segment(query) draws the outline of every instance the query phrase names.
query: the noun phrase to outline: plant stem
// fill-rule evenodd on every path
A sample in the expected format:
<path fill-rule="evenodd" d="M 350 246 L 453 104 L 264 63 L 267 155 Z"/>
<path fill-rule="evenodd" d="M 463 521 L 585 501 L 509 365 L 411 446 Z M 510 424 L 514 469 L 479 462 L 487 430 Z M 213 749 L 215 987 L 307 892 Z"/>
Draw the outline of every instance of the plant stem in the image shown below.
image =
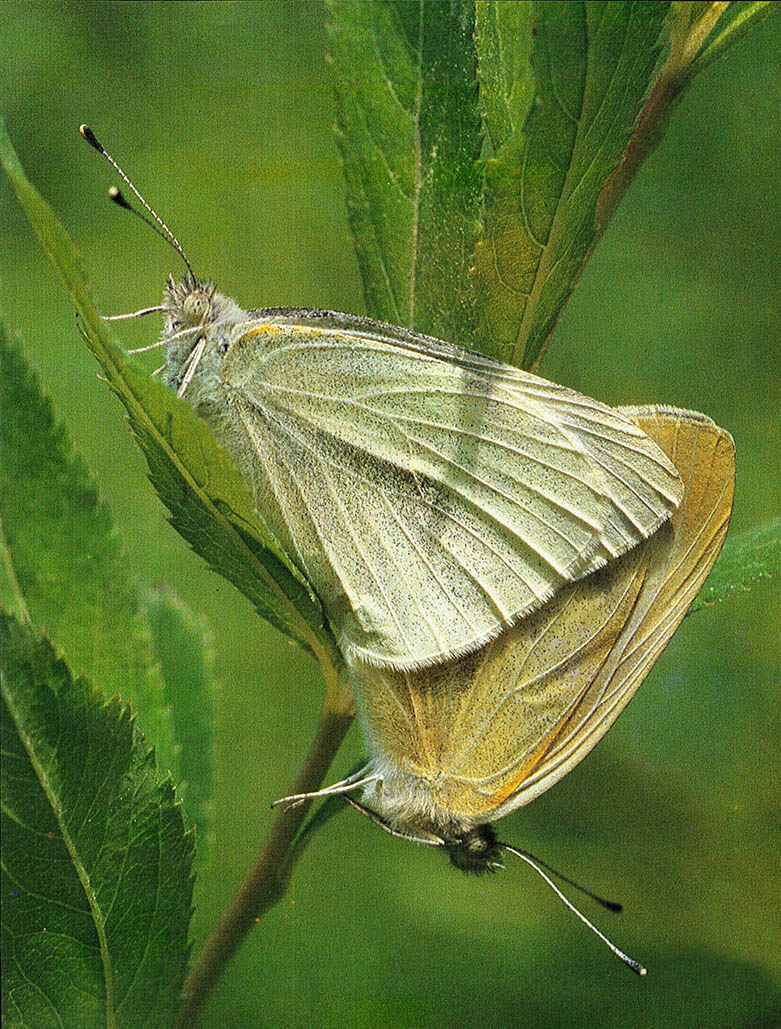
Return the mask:
<path fill-rule="evenodd" d="M 707 40 L 730 5 L 726 3 L 712 3 L 694 25 L 689 24 L 690 5 L 682 4 L 679 18 L 672 23 L 670 52 L 664 66 L 640 115 L 633 134 L 617 169 L 605 184 L 597 204 L 596 219 L 597 233 L 593 245 L 598 242 L 609 220 L 643 162 L 661 141 L 675 107 L 695 76 L 720 55 L 727 46 L 738 39 L 751 25 L 769 14 L 768 4 L 753 4 L 751 9 L 737 16 L 707 48 Z"/>
<path fill-rule="evenodd" d="M 310 807 L 308 802 L 292 808 L 281 808 L 272 825 L 269 835 L 249 866 L 243 882 L 208 938 L 203 949 L 192 965 L 183 987 L 182 1002 L 175 1025 L 179 1029 L 188 1029 L 195 1024 L 210 992 L 225 970 L 233 955 L 261 914 L 278 902 L 285 893 L 294 861 L 291 857 L 291 847 Z M 320 721 L 308 753 L 291 790 L 294 794 L 311 792 L 319 788 L 328 769 L 352 722 L 354 711 L 349 687 L 339 682 L 336 669 L 323 670 L 327 675 L 327 690 Z"/>

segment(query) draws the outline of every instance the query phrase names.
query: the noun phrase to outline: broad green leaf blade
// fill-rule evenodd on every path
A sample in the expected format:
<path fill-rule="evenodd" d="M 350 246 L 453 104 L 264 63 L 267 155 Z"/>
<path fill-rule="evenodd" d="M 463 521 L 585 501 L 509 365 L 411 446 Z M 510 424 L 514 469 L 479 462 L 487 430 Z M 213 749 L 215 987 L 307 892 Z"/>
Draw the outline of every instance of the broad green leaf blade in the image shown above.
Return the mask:
<path fill-rule="evenodd" d="M 3 1018 L 6 1024 L 33 1026 L 118 1027 L 164 1026 L 171 1023 L 187 962 L 187 934 L 191 911 L 193 840 L 186 832 L 170 779 L 157 772 L 149 745 L 134 724 L 127 708 L 116 700 L 105 702 L 85 679 L 75 678 L 45 640 L 10 616 L 0 615 L 2 690 L 2 906 Z"/>
<path fill-rule="evenodd" d="M 71 667 L 102 685 L 109 695 L 116 693 L 132 705 L 148 738 L 156 744 L 159 766 L 179 778 L 168 709 L 163 694 L 162 681 L 152 653 L 149 628 L 140 605 L 136 585 L 114 531 L 109 511 L 102 503 L 82 461 L 74 455 L 65 428 L 56 423 L 49 403 L 18 347 L 8 342 L 0 323 L 0 520 L 5 538 L 5 560 L 15 582 L 16 596 L 7 602 L 27 611 L 34 622 L 63 649 Z"/>
<path fill-rule="evenodd" d="M 72 241 L 46 201 L 27 180 L 3 125 L 0 131 L 0 160 L 28 217 L 62 279 L 82 321 L 86 344 L 102 366 L 110 386 L 127 410 L 131 427 L 147 458 L 151 480 L 171 514 L 171 522 L 198 554 L 249 598 L 263 617 L 310 650 L 330 652 L 336 662 L 334 644 L 324 624 L 321 608 L 309 585 L 284 553 L 256 511 L 248 491 L 235 465 L 215 440 L 212 433 L 186 403 L 132 365 L 110 337 L 97 312 Z"/>
<path fill-rule="evenodd" d="M 479 0 L 475 5 L 475 42 L 477 51 L 481 109 L 487 156 L 494 157 L 523 128 L 534 93 L 534 80 L 530 63 L 534 11 L 531 3 L 496 3 L 491 0 Z"/>
<path fill-rule="evenodd" d="M 481 180 L 478 165 L 482 147 L 478 103 L 473 6 L 468 2 L 419 2 L 413 4 L 330 2 L 329 41 L 337 104 L 337 137 L 344 164 L 348 209 L 369 315 L 455 342 L 474 345 L 474 324 L 468 268 L 479 229 Z"/>
<path fill-rule="evenodd" d="M 763 525 L 754 527 L 728 539 L 716 565 L 692 607 L 690 613 L 715 604 L 738 592 L 743 592 L 755 585 L 778 577 L 781 572 L 781 519 L 776 519 Z"/>
<path fill-rule="evenodd" d="M 177 597 L 164 590 L 158 590 L 147 600 L 147 612 L 152 629 L 155 652 L 160 660 L 166 701 L 170 706 L 173 718 L 174 736 L 181 749 L 179 755 L 180 780 L 176 787 L 182 798 L 186 817 L 195 826 L 199 868 L 202 872 L 210 842 L 212 818 L 211 808 L 213 751 L 214 687 L 212 647 L 204 627 Z"/>
<path fill-rule="evenodd" d="M 477 246 L 475 281 L 484 338 L 496 357 L 525 368 L 535 367 L 562 308 L 571 293 L 596 235 L 596 204 L 606 181 L 618 166 L 652 83 L 661 52 L 668 3 L 570 3 L 536 3 L 531 59 L 536 79 L 535 98 L 524 126 L 486 166 L 486 199 L 483 237 Z"/>

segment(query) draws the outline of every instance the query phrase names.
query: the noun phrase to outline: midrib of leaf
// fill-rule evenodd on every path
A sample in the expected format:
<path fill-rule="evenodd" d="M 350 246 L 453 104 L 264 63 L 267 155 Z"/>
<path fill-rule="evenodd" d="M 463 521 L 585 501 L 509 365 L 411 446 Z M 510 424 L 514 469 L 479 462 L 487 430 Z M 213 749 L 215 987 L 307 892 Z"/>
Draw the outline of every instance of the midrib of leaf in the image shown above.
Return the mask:
<path fill-rule="evenodd" d="M 114 1008 L 113 985 L 113 977 L 103 917 L 90 883 L 89 878 L 69 831 L 55 792 L 43 768 L 37 758 L 35 750 L 27 734 L 22 727 L 22 723 L 11 696 L 3 684 L 3 697 L 13 718 L 15 726 L 35 773 L 52 811 L 88 902 L 98 938 L 104 974 L 106 1009 L 106 1023 L 109 1029 L 116 1029 L 117 1024 Z"/>
<path fill-rule="evenodd" d="M 2 520 L 0 517 L 0 554 L 7 577 L 11 594 L 21 621 L 29 624 L 31 620 L 29 612 L 17 575 L 11 552 L 8 546 L 3 528 Z"/>
<path fill-rule="evenodd" d="M 422 167 L 422 150 L 420 125 L 423 91 L 423 71 L 422 67 L 424 22 L 423 17 L 423 0 L 419 0 L 418 9 L 417 87 L 413 116 L 414 126 L 414 187 L 411 240 L 410 293 L 410 319 L 409 328 L 415 329 L 416 303 L 416 283 L 419 252 L 418 245 L 419 213 L 423 182 Z"/>

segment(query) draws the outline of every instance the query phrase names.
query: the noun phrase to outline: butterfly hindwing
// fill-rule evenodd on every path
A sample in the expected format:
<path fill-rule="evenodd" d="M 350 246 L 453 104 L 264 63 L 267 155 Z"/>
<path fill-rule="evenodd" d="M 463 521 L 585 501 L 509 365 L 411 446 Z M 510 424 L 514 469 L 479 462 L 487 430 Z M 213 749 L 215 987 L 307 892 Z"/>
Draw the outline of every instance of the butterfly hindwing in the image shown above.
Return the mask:
<path fill-rule="evenodd" d="M 639 687 L 680 624 L 718 556 L 728 529 L 734 495 L 735 457 L 732 437 L 703 415 L 669 409 L 628 408 L 624 411 L 658 442 L 678 468 L 685 484 L 684 501 L 658 538 L 644 544 L 650 555 L 638 600 L 611 651 L 610 657 L 585 693 L 571 719 L 544 758 L 523 785 L 516 798 L 519 804 L 527 802 L 559 780 L 603 737 Z"/>

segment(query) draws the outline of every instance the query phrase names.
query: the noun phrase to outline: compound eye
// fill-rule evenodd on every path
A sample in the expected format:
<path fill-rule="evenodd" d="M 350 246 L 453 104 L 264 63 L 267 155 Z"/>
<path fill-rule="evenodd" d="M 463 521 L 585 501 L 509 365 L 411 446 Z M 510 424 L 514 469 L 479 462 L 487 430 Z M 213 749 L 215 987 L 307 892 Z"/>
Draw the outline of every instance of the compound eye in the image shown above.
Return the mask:
<path fill-rule="evenodd" d="M 206 293 L 200 290 L 196 290 L 189 294 L 185 299 L 182 306 L 183 317 L 186 322 L 190 324 L 196 324 L 200 323 L 208 312 L 210 304 L 209 299 Z"/>

